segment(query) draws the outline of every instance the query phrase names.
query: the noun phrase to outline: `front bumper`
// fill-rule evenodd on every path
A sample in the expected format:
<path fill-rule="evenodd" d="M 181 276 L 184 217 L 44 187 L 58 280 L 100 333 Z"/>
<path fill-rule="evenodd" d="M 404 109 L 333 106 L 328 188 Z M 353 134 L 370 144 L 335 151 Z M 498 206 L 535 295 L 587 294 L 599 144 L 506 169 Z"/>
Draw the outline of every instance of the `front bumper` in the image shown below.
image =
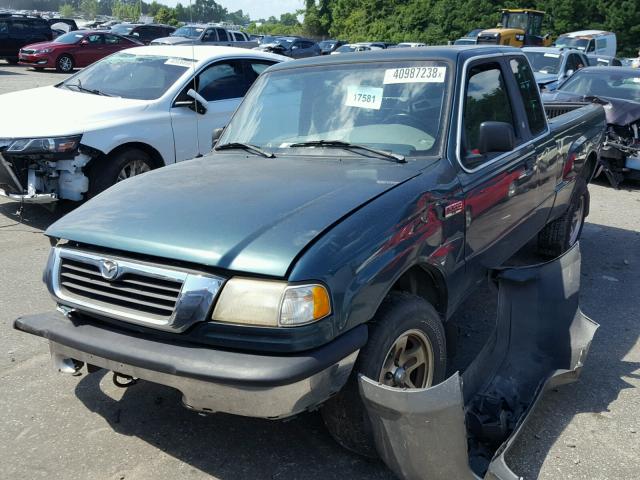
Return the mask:
<path fill-rule="evenodd" d="M 55 64 L 53 60 L 46 54 L 27 54 L 20 52 L 18 60 L 20 64 L 33 67 L 40 68 L 55 68 Z"/>
<path fill-rule="evenodd" d="M 190 409 L 207 412 L 221 412 L 245 416 L 274 419 L 287 417 L 315 408 L 341 389 L 347 381 L 360 348 L 367 342 L 367 327 L 362 325 L 351 330 L 328 344 L 313 350 L 289 355 L 269 355 L 213 349 L 146 338 L 142 335 L 119 330 L 72 316 L 67 317 L 57 311 L 18 319 L 13 323 L 16 329 L 49 339 L 53 361 L 60 365 L 64 360 L 69 359 L 174 388 L 182 392 L 184 404 Z"/>

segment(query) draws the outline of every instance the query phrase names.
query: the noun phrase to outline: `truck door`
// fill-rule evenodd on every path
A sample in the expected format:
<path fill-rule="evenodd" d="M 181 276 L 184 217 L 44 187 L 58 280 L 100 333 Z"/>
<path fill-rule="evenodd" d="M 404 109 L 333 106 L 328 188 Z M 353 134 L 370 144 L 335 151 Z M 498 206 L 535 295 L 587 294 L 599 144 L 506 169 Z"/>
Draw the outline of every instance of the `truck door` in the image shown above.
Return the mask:
<path fill-rule="evenodd" d="M 459 126 L 457 156 L 462 169 L 460 178 L 465 194 L 466 256 L 469 268 L 485 268 L 500 265 L 536 234 L 528 229 L 528 221 L 537 206 L 537 192 L 536 149 L 531 143 L 519 91 L 512 73 L 506 61 L 496 59 L 484 60 L 469 63 L 465 70 L 461 123 Z M 486 122 L 496 122 L 513 136 L 513 151 L 492 151 L 493 146 L 481 132 L 485 130 Z"/>

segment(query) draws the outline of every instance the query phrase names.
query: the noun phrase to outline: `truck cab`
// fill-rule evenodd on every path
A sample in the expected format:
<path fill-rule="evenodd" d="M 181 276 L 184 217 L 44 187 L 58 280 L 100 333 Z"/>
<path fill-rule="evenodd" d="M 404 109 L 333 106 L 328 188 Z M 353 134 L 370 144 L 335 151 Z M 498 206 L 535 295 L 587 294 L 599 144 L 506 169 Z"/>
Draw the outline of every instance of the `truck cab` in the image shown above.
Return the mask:
<path fill-rule="evenodd" d="M 588 55 L 599 55 L 615 57 L 617 49 L 617 39 L 615 33 L 598 30 L 585 30 L 581 31 L 572 32 L 561 35 L 555 40 L 555 46 L 559 48 L 572 48 L 577 49 Z"/>

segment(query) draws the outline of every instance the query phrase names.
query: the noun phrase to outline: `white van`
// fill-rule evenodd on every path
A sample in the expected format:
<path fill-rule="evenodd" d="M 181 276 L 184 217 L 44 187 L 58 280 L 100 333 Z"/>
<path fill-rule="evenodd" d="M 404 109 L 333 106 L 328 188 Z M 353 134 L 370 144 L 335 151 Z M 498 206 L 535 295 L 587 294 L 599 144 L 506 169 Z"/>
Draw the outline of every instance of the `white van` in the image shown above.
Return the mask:
<path fill-rule="evenodd" d="M 582 51 L 587 54 L 603 55 L 616 57 L 617 42 L 615 33 L 598 30 L 583 30 L 560 35 L 555 42 L 555 46 L 559 48 L 575 48 Z"/>

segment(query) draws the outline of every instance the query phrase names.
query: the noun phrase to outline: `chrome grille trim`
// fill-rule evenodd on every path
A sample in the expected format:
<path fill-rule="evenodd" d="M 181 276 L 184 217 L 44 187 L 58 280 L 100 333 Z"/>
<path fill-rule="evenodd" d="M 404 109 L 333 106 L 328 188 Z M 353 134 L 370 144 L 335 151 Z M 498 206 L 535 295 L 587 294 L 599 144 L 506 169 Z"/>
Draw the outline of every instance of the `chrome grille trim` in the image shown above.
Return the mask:
<path fill-rule="evenodd" d="M 205 321 L 225 279 L 214 275 L 175 267 L 167 267 L 137 260 L 63 247 L 54 247 L 51 251 L 44 278 L 51 294 L 61 305 L 89 313 L 172 332 L 182 332 L 197 322 Z M 106 261 L 117 262 L 117 275 L 109 281 L 101 272 L 101 265 Z"/>

